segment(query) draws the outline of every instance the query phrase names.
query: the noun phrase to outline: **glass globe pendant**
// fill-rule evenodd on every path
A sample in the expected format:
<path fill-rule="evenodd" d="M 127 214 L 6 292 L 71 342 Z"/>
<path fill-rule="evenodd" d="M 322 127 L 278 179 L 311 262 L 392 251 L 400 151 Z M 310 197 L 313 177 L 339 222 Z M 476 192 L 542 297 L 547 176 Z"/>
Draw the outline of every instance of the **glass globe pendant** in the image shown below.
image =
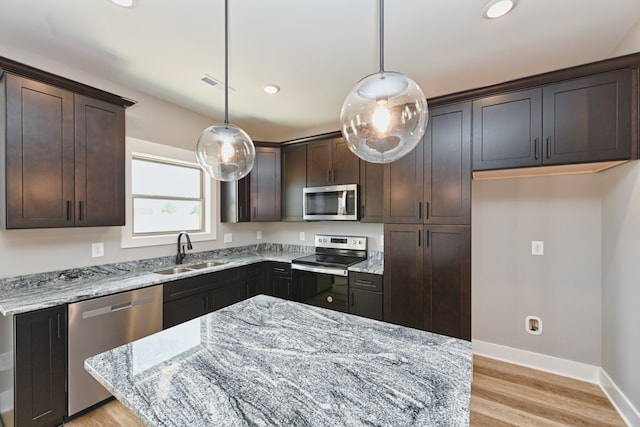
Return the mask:
<path fill-rule="evenodd" d="M 250 173 L 254 165 L 255 159 L 255 148 L 251 139 L 245 131 L 235 125 L 222 123 L 211 126 L 203 131 L 198 141 L 196 151 L 197 160 L 202 169 L 215 180 L 222 181 L 232 181 L 241 179 Z"/>
<path fill-rule="evenodd" d="M 423 92 L 414 80 L 398 72 L 384 71 L 383 32 L 384 1 L 380 0 L 380 71 L 364 78 L 349 92 L 343 104 L 340 117 L 341 130 L 350 150 L 363 160 L 374 163 L 389 163 L 401 158 L 410 152 L 420 141 L 426 129 L 428 117 L 428 105 Z"/>
<path fill-rule="evenodd" d="M 224 123 L 211 126 L 205 129 L 199 137 L 196 147 L 196 158 L 201 168 L 212 178 L 219 181 L 232 181 L 241 179 L 250 173 L 254 165 L 255 159 L 255 147 L 249 135 L 242 129 L 229 123 L 228 116 L 228 0 L 225 0 L 225 118 Z"/>

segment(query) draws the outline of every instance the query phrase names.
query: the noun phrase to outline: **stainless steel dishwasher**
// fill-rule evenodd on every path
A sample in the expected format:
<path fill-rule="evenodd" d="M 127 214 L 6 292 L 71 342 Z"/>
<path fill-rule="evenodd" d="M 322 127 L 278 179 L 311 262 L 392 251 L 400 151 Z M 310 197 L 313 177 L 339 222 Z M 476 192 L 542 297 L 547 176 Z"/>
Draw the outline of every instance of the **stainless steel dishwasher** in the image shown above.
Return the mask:
<path fill-rule="evenodd" d="M 111 396 L 84 368 L 84 359 L 162 330 L 162 285 L 127 292 L 121 293 L 70 304 L 68 310 L 68 416 L 72 416 L 85 409 Z"/>

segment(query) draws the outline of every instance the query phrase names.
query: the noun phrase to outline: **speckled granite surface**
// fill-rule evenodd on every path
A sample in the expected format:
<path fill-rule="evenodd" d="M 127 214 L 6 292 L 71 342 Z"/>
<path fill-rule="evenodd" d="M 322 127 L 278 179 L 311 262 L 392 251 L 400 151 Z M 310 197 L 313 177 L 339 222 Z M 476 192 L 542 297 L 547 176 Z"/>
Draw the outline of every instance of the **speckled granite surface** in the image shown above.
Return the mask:
<path fill-rule="evenodd" d="M 255 245 L 201 252 L 188 252 L 184 262 L 185 266 L 211 260 L 222 261 L 224 265 L 172 275 L 161 275 L 152 272 L 175 266 L 175 256 L 170 256 L 127 262 L 109 264 L 0 279 L 0 315 L 12 315 L 116 293 L 154 285 L 204 273 L 236 267 L 266 260 L 271 261 L 289 262 L 293 259 L 314 251 L 312 246 L 262 243 Z M 376 263 L 372 261 L 369 272 L 381 271 L 382 262 Z M 366 269 L 369 263 L 365 262 L 357 265 L 354 270 Z M 372 253 L 372 258 L 376 258 L 376 253 Z"/>
<path fill-rule="evenodd" d="M 106 388 L 148 426 L 375 426 L 467 426 L 469 419 L 472 355 L 470 342 L 261 295 L 86 360 L 85 367 Z"/>

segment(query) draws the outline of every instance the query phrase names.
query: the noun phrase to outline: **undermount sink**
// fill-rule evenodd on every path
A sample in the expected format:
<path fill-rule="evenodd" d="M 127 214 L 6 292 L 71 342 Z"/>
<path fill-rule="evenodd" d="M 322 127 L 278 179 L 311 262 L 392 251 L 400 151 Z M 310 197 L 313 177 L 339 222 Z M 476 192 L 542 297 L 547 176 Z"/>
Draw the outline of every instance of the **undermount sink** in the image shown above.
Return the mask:
<path fill-rule="evenodd" d="M 218 266 L 224 264 L 223 262 L 215 261 L 208 261 L 201 263 L 183 266 L 175 267 L 170 268 L 157 271 L 153 272 L 157 274 L 170 275 L 177 274 L 197 270 Z"/>
<path fill-rule="evenodd" d="M 193 269 L 195 268 L 185 267 L 175 267 L 167 269 L 164 270 L 154 271 L 154 273 L 168 275 L 182 273 L 195 270 Z"/>
<path fill-rule="evenodd" d="M 198 263 L 200 264 L 189 265 L 189 268 L 194 269 L 200 269 L 209 268 L 221 265 L 223 264 L 222 262 L 214 261 L 207 261 L 209 262 Z"/>

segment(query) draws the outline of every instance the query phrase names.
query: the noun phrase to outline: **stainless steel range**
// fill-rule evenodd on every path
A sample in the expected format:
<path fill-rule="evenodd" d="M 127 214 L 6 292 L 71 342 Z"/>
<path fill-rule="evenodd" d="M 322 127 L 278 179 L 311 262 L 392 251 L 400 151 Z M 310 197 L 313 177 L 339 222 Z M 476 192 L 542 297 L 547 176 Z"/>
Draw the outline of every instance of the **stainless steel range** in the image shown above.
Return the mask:
<path fill-rule="evenodd" d="M 292 260 L 293 297 L 297 300 L 309 304 L 348 313 L 348 267 L 367 259 L 367 237 L 354 236 L 315 235 L 315 254 Z"/>

